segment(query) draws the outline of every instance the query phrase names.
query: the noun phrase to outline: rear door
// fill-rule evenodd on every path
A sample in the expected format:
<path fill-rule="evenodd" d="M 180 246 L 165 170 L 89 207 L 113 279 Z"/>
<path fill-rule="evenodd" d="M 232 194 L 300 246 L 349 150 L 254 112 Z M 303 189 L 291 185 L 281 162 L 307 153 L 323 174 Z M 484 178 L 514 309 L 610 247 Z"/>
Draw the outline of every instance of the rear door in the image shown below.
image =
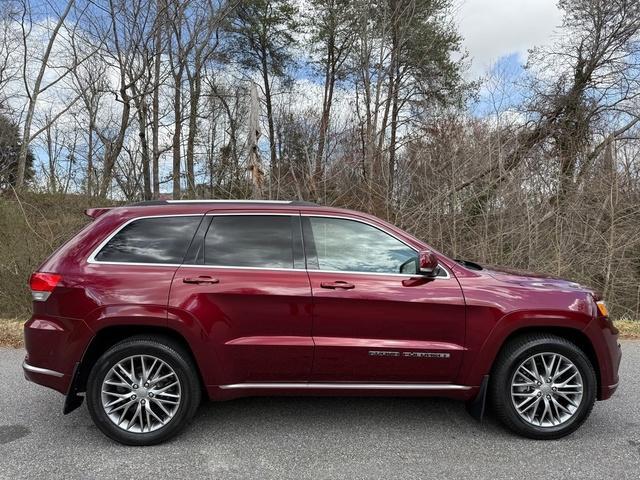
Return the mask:
<path fill-rule="evenodd" d="M 380 225 L 353 218 L 341 218 L 303 214 L 303 228 L 308 270 L 314 299 L 314 328 L 315 354 L 312 381 L 382 382 L 452 382 L 462 360 L 465 330 L 465 307 L 461 289 L 457 281 L 443 267 L 436 279 L 421 278 L 405 269 L 415 268 L 416 250 Z"/>
<path fill-rule="evenodd" d="M 311 301 L 311 291 L 308 276 L 305 270 L 299 214 L 259 213 L 222 213 L 212 212 L 207 215 L 208 224 L 199 245 L 188 254 L 192 257 L 176 271 L 170 295 L 170 306 L 184 310 L 201 324 L 202 336 L 207 336 L 212 349 L 209 361 L 218 363 L 216 370 L 222 372 L 222 378 L 217 379 L 219 384 L 233 384 L 270 381 L 307 381 L 310 374 L 313 353 Z"/>
<path fill-rule="evenodd" d="M 160 319 L 166 318 L 166 305 L 173 276 L 183 259 L 203 215 L 159 215 L 133 218 L 122 225 L 108 236 L 92 253 L 85 264 L 77 265 L 80 270 L 67 276 L 71 286 L 59 300 L 60 315 L 69 317 L 84 316 L 89 310 L 92 317 L 100 317 L 103 322 L 119 322 L 133 320 L 137 323 L 146 323 L 157 325 Z M 82 291 L 82 296 L 77 295 L 78 290 Z"/>

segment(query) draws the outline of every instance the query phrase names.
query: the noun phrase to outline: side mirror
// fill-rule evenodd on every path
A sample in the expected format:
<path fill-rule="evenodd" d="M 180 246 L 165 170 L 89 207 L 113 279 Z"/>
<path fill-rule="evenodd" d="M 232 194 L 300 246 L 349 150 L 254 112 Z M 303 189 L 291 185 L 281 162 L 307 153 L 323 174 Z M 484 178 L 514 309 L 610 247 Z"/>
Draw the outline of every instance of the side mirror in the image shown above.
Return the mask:
<path fill-rule="evenodd" d="M 437 275 L 438 267 L 438 260 L 435 254 L 429 250 L 423 250 L 419 252 L 419 274 L 429 277 L 434 277 Z"/>

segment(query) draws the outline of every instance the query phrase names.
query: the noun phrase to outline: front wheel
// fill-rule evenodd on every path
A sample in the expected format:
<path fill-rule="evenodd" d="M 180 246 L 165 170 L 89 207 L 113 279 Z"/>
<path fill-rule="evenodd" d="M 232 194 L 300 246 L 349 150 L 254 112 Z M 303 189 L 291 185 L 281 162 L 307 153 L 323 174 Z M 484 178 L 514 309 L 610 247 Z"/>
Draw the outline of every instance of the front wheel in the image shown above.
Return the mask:
<path fill-rule="evenodd" d="M 498 417 L 507 427 L 524 436 L 536 439 L 553 439 L 562 437 L 575 431 L 586 419 L 592 410 L 596 396 L 597 381 L 595 372 L 591 363 L 583 351 L 571 342 L 561 337 L 543 334 L 531 334 L 519 338 L 506 345 L 496 362 L 493 372 L 490 391 L 494 409 Z"/>
<path fill-rule="evenodd" d="M 200 384 L 195 368 L 188 353 L 179 345 L 163 337 L 139 336 L 125 340 L 113 346 L 98 359 L 89 376 L 87 387 L 87 405 L 92 418 L 101 431 L 114 440 L 127 445 L 151 445 L 159 443 L 177 434 L 193 416 L 200 402 Z"/>

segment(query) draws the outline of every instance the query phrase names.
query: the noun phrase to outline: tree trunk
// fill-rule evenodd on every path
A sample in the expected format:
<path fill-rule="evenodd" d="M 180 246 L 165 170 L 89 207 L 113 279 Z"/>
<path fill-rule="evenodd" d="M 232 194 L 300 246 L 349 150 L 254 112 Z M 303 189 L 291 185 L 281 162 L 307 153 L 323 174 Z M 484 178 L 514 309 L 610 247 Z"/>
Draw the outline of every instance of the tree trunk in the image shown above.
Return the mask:
<path fill-rule="evenodd" d="M 264 49 L 261 53 L 262 65 L 262 74 L 265 92 L 265 100 L 268 125 L 268 129 L 270 149 L 270 160 L 272 172 L 277 170 L 277 155 L 275 133 L 275 128 L 273 116 L 273 112 L 270 81 L 268 72 L 267 57 L 268 53 Z"/>
<path fill-rule="evenodd" d="M 161 20 L 164 13 L 164 0 L 158 0 L 157 5 L 157 17 L 154 35 L 154 74 L 152 104 L 152 154 L 153 198 L 158 199 L 160 194 L 159 169 L 159 159 L 160 155 L 159 144 L 159 98 L 161 66 L 162 30 Z"/>
<path fill-rule="evenodd" d="M 395 173 L 396 161 L 397 139 L 398 121 L 400 108 L 399 101 L 400 72 L 397 64 L 396 66 L 395 77 L 392 99 L 392 106 L 390 128 L 389 159 L 389 173 L 387 197 L 390 201 L 393 197 L 393 193 Z"/>
<path fill-rule="evenodd" d="M 190 81 L 190 103 L 189 130 L 187 140 L 186 162 L 187 166 L 187 190 L 189 198 L 195 198 L 196 189 L 195 180 L 194 158 L 195 152 L 195 140 L 197 132 L 197 122 L 199 102 L 201 91 L 201 76 L 200 72 L 201 66 L 197 62 L 192 83 Z"/>
<path fill-rule="evenodd" d="M 99 194 L 100 198 L 105 198 L 107 194 L 113 178 L 113 170 L 117 159 L 122 149 L 124 138 L 128 127 L 130 114 L 130 99 L 123 88 L 121 94 L 123 101 L 120 129 L 116 138 L 114 141 L 107 141 L 104 163 L 103 175 L 100 183 Z M 107 140 L 104 138 L 103 143 Z"/>
<path fill-rule="evenodd" d="M 139 136 L 141 144 L 142 156 L 143 189 L 143 196 L 144 200 L 151 200 L 152 196 L 150 177 L 150 161 L 149 148 L 146 133 L 147 107 L 146 102 L 144 98 L 139 98 L 138 105 Z"/>
<path fill-rule="evenodd" d="M 181 96 L 181 85 L 182 73 L 180 72 L 175 78 L 174 105 L 174 122 L 175 126 L 172 144 L 173 168 L 172 177 L 173 175 L 173 199 L 177 200 L 181 198 L 181 146 L 181 129 L 182 125 Z"/>
<path fill-rule="evenodd" d="M 325 69 L 325 80 L 322 113 L 318 137 L 318 147 L 316 152 L 314 169 L 312 186 L 316 197 L 316 201 L 320 202 L 319 186 L 323 178 L 323 161 L 327 132 L 328 132 L 333 93 L 336 79 L 333 36 L 328 42 L 327 53 L 327 63 Z"/>
<path fill-rule="evenodd" d="M 94 140 L 93 133 L 95 126 L 94 113 L 90 111 L 89 116 L 89 131 L 87 153 L 87 169 L 86 188 L 87 196 L 90 197 L 93 195 L 92 181 L 93 179 L 93 160 Z"/>

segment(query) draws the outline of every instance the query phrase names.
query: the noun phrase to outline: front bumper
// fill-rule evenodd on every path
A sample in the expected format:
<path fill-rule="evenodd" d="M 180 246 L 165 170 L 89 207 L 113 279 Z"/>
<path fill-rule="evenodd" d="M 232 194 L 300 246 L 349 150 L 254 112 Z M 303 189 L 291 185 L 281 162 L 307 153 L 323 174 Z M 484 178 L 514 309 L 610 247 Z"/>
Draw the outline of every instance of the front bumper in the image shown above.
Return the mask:
<path fill-rule="evenodd" d="M 600 394 L 598 398 L 600 400 L 605 400 L 610 398 L 614 394 L 618 387 L 619 383 L 619 378 L 618 374 L 619 366 L 621 361 L 622 355 L 621 345 L 616 341 L 616 348 L 613 348 L 612 355 L 613 356 L 612 363 L 614 365 L 614 369 L 615 375 L 612 377 L 616 379 L 615 383 L 606 385 L 602 384 L 600 388 Z"/>
<path fill-rule="evenodd" d="M 619 379 L 618 372 L 622 355 L 621 347 L 618 341 L 618 331 L 609 318 L 599 316 L 590 322 L 585 329 L 584 332 L 590 339 L 597 357 L 599 370 L 599 385 L 598 400 L 605 400 L 611 397 L 618 387 Z"/>

